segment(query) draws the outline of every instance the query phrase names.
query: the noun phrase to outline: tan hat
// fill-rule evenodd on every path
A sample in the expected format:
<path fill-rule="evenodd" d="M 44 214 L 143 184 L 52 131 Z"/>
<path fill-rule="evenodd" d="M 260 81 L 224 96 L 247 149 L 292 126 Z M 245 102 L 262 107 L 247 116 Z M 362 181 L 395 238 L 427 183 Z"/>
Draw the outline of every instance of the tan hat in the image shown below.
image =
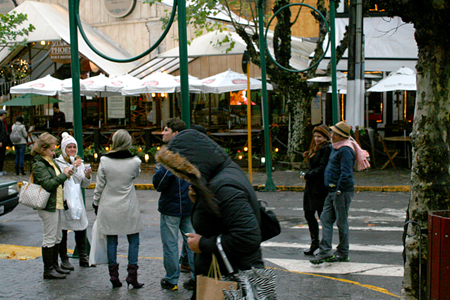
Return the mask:
<path fill-rule="evenodd" d="M 330 129 L 339 135 L 347 138 L 350 137 L 351 131 L 351 127 L 343 121 L 342 121 L 340 122 L 339 122 L 333 126 L 330 127 Z"/>

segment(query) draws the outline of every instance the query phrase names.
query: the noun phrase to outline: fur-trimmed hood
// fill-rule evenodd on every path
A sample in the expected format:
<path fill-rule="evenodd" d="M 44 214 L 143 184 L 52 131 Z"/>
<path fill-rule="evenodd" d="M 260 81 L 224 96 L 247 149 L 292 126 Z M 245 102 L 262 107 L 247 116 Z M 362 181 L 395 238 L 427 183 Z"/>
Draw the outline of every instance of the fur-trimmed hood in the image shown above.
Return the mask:
<path fill-rule="evenodd" d="M 194 178 L 200 179 L 205 183 L 207 183 L 224 168 L 232 162 L 230 158 L 223 149 L 206 135 L 196 130 L 188 129 L 180 132 L 171 140 L 167 146 L 162 148 L 155 156 L 156 160 L 172 171 L 177 176 L 194 184 Z"/>

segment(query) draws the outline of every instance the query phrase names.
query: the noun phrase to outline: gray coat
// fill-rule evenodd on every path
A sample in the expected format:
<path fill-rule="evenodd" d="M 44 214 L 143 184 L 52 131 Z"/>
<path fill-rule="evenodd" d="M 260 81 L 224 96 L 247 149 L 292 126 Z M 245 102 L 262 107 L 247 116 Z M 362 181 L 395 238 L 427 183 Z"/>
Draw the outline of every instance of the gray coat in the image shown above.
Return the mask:
<path fill-rule="evenodd" d="M 27 142 L 28 135 L 25 127 L 26 126 L 19 122 L 16 122 L 16 123 L 12 125 L 12 131 L 17 130 L 22 133 L 22 137 L 19 143 L 17 143 L 14 145 L 24 144 L 28 143 Z"/>
<path fill-rule="evenodd" d="M 94 193 L 94 205 L 98 205 L 97 225 L 100 233 L 106 235 L 125 235 L 137 233 L 143 230 L 143 225 L 141 219 L 141 215 L 138 200 L 133 182 L 134 179 L 139 176 L 141 160 L 135 156 L 120 158 L 115 158 L 104 156 L 101 157 L 96 179 L 97 183 Z"/>

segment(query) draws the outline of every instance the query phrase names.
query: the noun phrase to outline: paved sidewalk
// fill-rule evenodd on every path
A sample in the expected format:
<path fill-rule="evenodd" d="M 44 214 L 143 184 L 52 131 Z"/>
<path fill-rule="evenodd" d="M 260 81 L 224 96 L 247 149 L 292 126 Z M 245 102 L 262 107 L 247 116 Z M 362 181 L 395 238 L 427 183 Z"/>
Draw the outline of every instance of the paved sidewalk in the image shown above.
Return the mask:
<path fill-rule="evenodd" d="M 371 169 L 360 172 L 354 172 L 355 190 L 361 191 L 410 192 L 410 187 L 411 170 L 403 169 L 396 170 L 390 169 L 380 170 L 376 169 Z M 292 191 L 304 191 L 305 182 L 300 179 L 299 170 L 285 170 L 281 171 L 272 171 L 272 181 L 279 190 Z M 152 167 L 150 171 L 144 171 L 135 181 L 137 189 L 153 189 L 152 178 L 154 172 Z M 267 180 L 267 175 L 265 170 L 257 170 L 252 173 L 252 181 L 253 185 L 258 187 L 259 190 L 263 190 Z M 8 174 L 1 177 L 19 181 L 17 182 L 27 181 L 30 175 L 18 176 L 8 172 Z M 94 188 L 93 184 L 90 188 Z M 247 170 L 244 171 L 248 174 Z M 94 180 L 95 183 L 95 175 Z"/>

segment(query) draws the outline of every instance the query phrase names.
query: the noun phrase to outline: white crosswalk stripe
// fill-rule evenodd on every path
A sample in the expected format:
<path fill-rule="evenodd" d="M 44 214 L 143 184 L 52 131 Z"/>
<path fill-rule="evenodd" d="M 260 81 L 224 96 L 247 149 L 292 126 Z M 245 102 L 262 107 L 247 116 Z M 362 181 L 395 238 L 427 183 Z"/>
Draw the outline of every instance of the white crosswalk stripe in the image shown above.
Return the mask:
<path fill-rule="evenodd" d="M 358 251 L 379 252 L 383 252 L 402 253 L 403 249 L 403 246 L 393 245 L 368 245 L 350 244 L 350 251 Z M 309 244 L 295 243 L 291 243 L 269 242 L 264 242 L 260 245 L 263 247 L 270 247 L 293 248 L 309 248 Z M 333 245 L 333 249 L 335 249 L 337 245 Z"/>
<path fill-rule="evenodd" d="M 335 263 L 325 263 L 318 265 L 314 265 L 306 260 L 282 259 L 267 258 L 265 260 L 288 270 L 291 271 L 307 273 L 334 274 L 350 274 L 365 275 L 403 277 L 403 266 L 399 265 L 376 264 L 372 263 L 337 262 Z"/>

